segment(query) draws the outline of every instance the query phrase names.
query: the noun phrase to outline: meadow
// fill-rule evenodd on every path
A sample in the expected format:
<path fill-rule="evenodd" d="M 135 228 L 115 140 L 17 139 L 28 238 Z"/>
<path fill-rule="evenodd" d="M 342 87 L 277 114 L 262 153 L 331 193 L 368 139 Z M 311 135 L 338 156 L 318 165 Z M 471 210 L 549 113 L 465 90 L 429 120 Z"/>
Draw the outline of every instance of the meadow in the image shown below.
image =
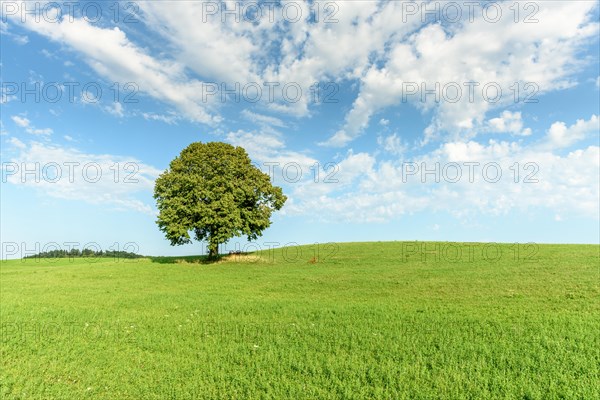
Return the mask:
<path fill-rule="evenodd" d="M 303 246 L 292 249 L 226 257 L 213 264 L 200 257 L 153 257 L 138 259 L 34 259 L 3 261 L 0 265 L 1 378 L 0 399 L 439 399 L 599 399 L 600 391 L 600 247 L 596 245 L 502 245 L 382 242 Z"/>

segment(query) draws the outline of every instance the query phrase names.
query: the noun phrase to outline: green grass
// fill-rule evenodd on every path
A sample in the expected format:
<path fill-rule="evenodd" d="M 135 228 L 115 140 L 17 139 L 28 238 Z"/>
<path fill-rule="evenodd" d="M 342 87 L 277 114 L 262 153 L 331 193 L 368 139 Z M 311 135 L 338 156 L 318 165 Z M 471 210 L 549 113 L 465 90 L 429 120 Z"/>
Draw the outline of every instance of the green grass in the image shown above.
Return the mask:
<path fill-rule="evenodd" d="M 355 399 L 477 399 L 600 399 L 600 294 L 599 245 L 542 245 L 530 248 L 505 245 L 485 248 L 481 245 L 456 244 L 464 250 L 458 258 L 441 244 L 427 243 L 427 254 L 416 250 L 415 244 L 389 243 L 351 243 L 319 248 L 318 263 L 308 262 L 315 254 L 314 247 L 301 247 L 301 255 L 294 260 L 295 251 L 262 254 L 262 260 L 251 262 L 242 256 L 210 265 L 197 257 L 126 260 L 18 260 L 1 262 L 1 370 L 0 399 L 200 399 L 208 398 Z"/>

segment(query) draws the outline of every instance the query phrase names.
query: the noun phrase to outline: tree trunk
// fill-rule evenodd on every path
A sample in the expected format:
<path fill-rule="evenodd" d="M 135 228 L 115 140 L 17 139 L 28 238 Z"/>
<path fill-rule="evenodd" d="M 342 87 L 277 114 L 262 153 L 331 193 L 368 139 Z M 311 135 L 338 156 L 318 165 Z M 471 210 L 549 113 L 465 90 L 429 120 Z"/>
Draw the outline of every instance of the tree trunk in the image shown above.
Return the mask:
<path fill-rule="evenodd" d="M 218 255 L 218 247 L 219 243 L 215 242 L 214 236 L 211 232 L 211 234 L 208 241 L 208 251 L 209 249 L 208 257 L 209 259 L 213 259 L 217 257 Z"/>

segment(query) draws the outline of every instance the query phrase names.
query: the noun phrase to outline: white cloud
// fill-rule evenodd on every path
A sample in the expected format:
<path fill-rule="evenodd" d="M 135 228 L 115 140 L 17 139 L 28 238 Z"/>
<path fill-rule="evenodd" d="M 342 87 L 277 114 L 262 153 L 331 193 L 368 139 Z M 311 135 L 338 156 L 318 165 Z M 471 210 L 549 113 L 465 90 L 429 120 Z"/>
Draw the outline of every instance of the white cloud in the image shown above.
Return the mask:
<path fill-rule="evenodd" d="M 8 37 L 12 38 L 13 41 L 19 45 L 26 45 L 29 41 L 29 40 L 28 36 L 24 35 L 15 34 L 15 33 L 9 31 L 9 26 L 5 19 L 4 15 L 3 17 L 3 21 L 0 21 L 0 33 L 5 36 Z"/>
<path fill-rule="evenodd" d="M 33 142 L 28 146 L 19 141 L 10 141 L 19 149 L 19 153 L 10 160 L 12 173 L 6 175 L 8 183 L 29 187 L 39 191 L 44 195 L 62 199 L 81 201 L 93 204 L 112 206 L 121 209 L 133 210 L 155 216 L 153 207 L 134 197 L 139 193 L 152 193 L 154 181 L 161 171 L 131 158 L 105 154 L 89 154 L 70 147 L 63 147 L 56 145 Z M 26 174 L 22 173 L 25 169 L 37 172 Z"/>
<path fill-rule="evenodd" d="M 287 150 L 280 133 L 274 131 L 264 132 L 259 132 L 238 130 L 234 132 L 229 132 L 226 136 L 226 140 L 232 144 L 237 146 L 241 146 L 246 149 L 253 159 L 262 162 L 279 162 L 283 164 L 290 162 L 297 162 L 301 164 L 309 165 L 315 161 L 314 159 L 301 153 L 293 151 Z"/>
<path fill-rule="evenodd" d="M 528 136 L 532 133 L 530 128 L 523 129 L 523 123 L 521 115 L 521 112 L 512 112 L 505 109 L 500 116 L 488 120 L 488 125 L 489 129 L 493 132 L 502 133 L 510 133 L 514 135 L 524 136 Z"/>
<path fill-rule="evenodd" d="M 124 115 L 124 109 L 121 103 L 119 102 L 112 102 L 111 105 L 105 106 L 104 108 L 108 113 L 117 117 L 123 117 Z"/>
<path fill-rule="evenodd" d="M 34 127 L 29 119 L 25 117 L 16 115 L 18 116 L 12 116 L 11 119 L 19 126 L 25 129 L 28 133 L 35 135 L 49 135 L 53 133 L 53 130 L 50 128 L 39 129 Z"/>
<path fill-rule="evenodd" d="M 110 29 L 92 25 L 85 20 L 76 18 L 71 21 L 66 17 L 58 22 L 50 22 L 44 18 L 37 23 L 31 18 L 26 20 L 25 27 L 57 42 L 62 43 L 79 52 L 85 61 L 101 76 L 115 82 L 134 82 L 140 91 L 154 98 L 173 104 L 189 119 L 212 125 L 220 121 L 220 116 L 211 114 L 210 109 L 214 106 L 204 95 L 206 90 L 202 82 L 186 77 L 183 65 L 168 59 L 156 59 L 147 54 L 145 50 L 137 46 L 128 39 L 124 31 L 117 27 Z"/>
<path fill-rule="evenodd" d="M 18 126 L 26 128 L 29 127 L 30 124 L 30 120 L 25 117 L 17 116 L 12 116 L 11 118 Z"/>
<path fill-rule="evenodd" d="M 337 147 L 342 147 L 346 145 L 355 138 L 344 130 L 339 130 L 332 136 L 328 139 L 324 141 L 319 142 L 318 145 L 322 146 Z"/>
<path fill-rule="evenodd" d="M 247 119 L 260 125 L 265 126 L 269 126 L 280 127 L 282 128 L 288 126 L 282 120 L 278 118 L 257 113 L 244 109 L 241 114 Z"/>
<path fill-rule="evenodd" d="M 393 134 L 384 137 L 380 135 L 377 140 L 378 145 L 382 147 L 386 151 L 394 155 L 399 156 L 405 153 L 408 147 L 397 134 Z"/>
<path fill-rule="evenodd" d="M 374 2 L 347 2 L 335 3 L 336 13 L 334 22 L 321 21 L 315 22 L 307 18 L 291 23 L 284 18 L 283 4 L 270 3 L 275 8 L 273 22 L 267 17 L 254 24 L 245 17 L 238 21 L 219 12 L 214 15 L 207 15 L 203 2 L 182 4 L 157 2 L 140 2 L 143 20 L 149 28 L 161 35 L 176 51 L 177 60 L 200 75 L 230 85 L 238 81 L 241 85 L 251 83 L 277 82 L 281 85 L 296 84 L 301 87 L 303 95 L 297 102 L 286 101 L 277 90 L 274 100 L 267 101 L 269 109 L 299 116 L 309 115 L 309 104 L 320 101 L 312 95 L 311 87 L 318 82 L 337 82 L 341 79 L 357 79 L 373 59 L 384 54 L 386 42 L 393 36 L 401 36 L 420 24 L 418 16 L 412 16 L 401 24 L 396 22 L 403 17 L 401 5 L 396 2 Z M 307 2 L 294 2 L 295 7 L 300 7 L 302 16 L 307 17 L 312 13 Z M 321 10 L 321 19 L 327 19 L 326 10 Z M 312 6 L 322 8 L 324 4 L 316 4 Z M 223 2 L 215 5 L 223 8 Z"/>
<path fill-rule="evenodd" d="M 368 125 L 372 115 L 380 109 L 408 102 L 423 111 L 434 110 L 434 116 L 424 135 L 424 143 L 443 135 L 453 140 L 459 137 L 468 139 L 480 128 L 488 111 L 514 103 L 514 93 L 511 88 L 515 82 L 532 82 L 529 91 L 538 89 L 537 96 L 549 91 L 562 89 L 574 85 L 572 75 L 582 65 L 577 56 L 577 49 L 597 36 L 599 24 L 590 17 L 596 5 L 591 3 L 540 2 L 539 22 L 534 24 L 516 23 L 509 17 L 492 24 L 479 16 L 471 23 L 446 26 L 430 23 L 410 36 L 392 42 L 384 65 L 371 65 L 361 77 L 361 88 L 350 112 L 346 115 L 344 126 L 325 143 L 334 146 L 343 146 L 361 134 Z M 499 85 L 503 94 L 496 103 L 486 100 L 481 91 L 487 83 Z M 501 1 L 504 16 L 511 16 L 510 3 Z M 479 86 L 473 89 L 474 97 L 470 99 L 468 82 L 478 82 Z M 461 89 L 460 96 L 443 90 L 457 86 Z M 439 100 L 432 94 L 425 96 L 425 90 L 438 91 Z M 521 86 L 518 101 L 524 101 L 526 94 Z M 409 95 L 413 83 L 418 87 L 415 95 Z"/>
<path fill-rule="evenodd" d="M 260 169 L 271 176 L 275 184 L 282 185 L 291 180 L 305 181 L 311 179 L 311 169 L 317 161 L 317 160 L 304 153 L 294 151 L 287 149 L 280 133 L 272 129 L 260 132 L 239 130 L 227 133 L 224 138 L 230 144 L 243 147 L 248 153 L 251 159 L 260 166 Z"/>
<path fill-rule="evenodd" d="M 543 2 L 539 4 L 538 24 L 514 23 L 510 2 L 500 2 L 503 18 L 494 24 L 485 19 L 478 4 L 473 21 L 464 20 L 459 24 L 423 24 L 420 13 L 407 14 L 404 2 L 336 2 L 336 23 L 315 22 L 306 17 L 291 24 L 282 17 L 281 3 L 275 7 L 275 21 L 263 17 L 257 24 L 242 17 L 240 22 L 220 12 L 207 16 L 205 2 L 182 3 L 142 2 L 140 17 L 151 34 L 158 34 L 166 42 L 158 56 L 152 56 L 150 49 L 134 43 L 122 29 L 94 26 L 81 19 L 56 23 L 26 23 L 26 27 L 75 50 L 99 75 L 112 81 L 138 83 L 141 92 L 170 104 L 189 119 L 213 125 L 222 121 L 218 113 L 220 95 L 206 97 L 206 81 L 222 83 L 231 88 L 238 84 L 275 82 L 280 84 L 297 83 L 304 93 L 298 102 L 285 101 L 277 90 L 275 99 L 267 100 L 265 87 L 261 99 L 270 110 L 308 117 L 314 98 L 314 83 L 359 82 L 360 91 L 343 123 L 330 138 L 320 144 L 344 147 L 368 127 L 372 116 L 379 110 L 408 102 L 423 112 L 433 110 L 433 117 L 424 133 L 423 143 L 441 137 L 468 139 L 486 126 L 488 111 L 505 108 L 513 101 L 512 85 L 516 82 L 533 82 L 539 89 L 538 95 L 577 84 L 571 75 L 582 66 L 576 52 L 597 35 L 599 24 L 592 19 L 593 2 Z M 418 95 L 403 101 L 404 85 L 412 82 L 431 88 L 457 82 L 463 93 L 455 104 L 445 96 L 439 102 L 429 95 L 423 102 Z M 494 104 L 484 101 L 481 94 L 482 86 L 490 81 L 498 83 L 504 93 L 501 100 Z M 463 83 L 479 81 L 474 102 L 470 101 Z M 311 14 L 310 3 L 296 3 L 305 17 Z M 220 8 L 242 5 L 227 2 L 214 4 Z M 523 87 L 519 89 L 522 98 L 527 92 Z M 465 7 L 463 17 L 470 14 Z"/>
<path fill-rule="evenodd" d="M 582 119 L 577 120 L 576 123 L 568 127 L 564 122 L 558 121 L 552 124 L 546 135 L 546 141 L 544 146 L 551 148 L 563 148 L 568 147 L 581 140 L 592 133 L 599 134 L 600 130 L 600 121 L 597 115 L 592 115 L 589 120 L 586 121 Z"/>
<path fill-rule="evenodd" d="M 42 49 L 40 52 L 47 58 L 51 59 L 55 59 L 56 57 L 53 53 L 46 49 Z"/>
<path fill-rule="evenodd" d="M 239 130 L 235 132 L 230 132 L 226 135 L 226 139 L 232 144 L 242 146 L 249 152 L 258 155 L 262 154 L 266 150 L 282 149 L 284 145 L 279 135 L 269 134 L 264 134 Z"/>
<path fill-rule="evenodd" d="M 13 137 L 12 137 L 6 141 L 15 147 L 20 149 L 24 149 L 26 146 L 24 143 L 17 138 Z"/>
<path fill-rule="evenodd" d="M 291 195 L 292 201 L 286 212 L 293 214 L 310 215 L 318 219 L 368 222 L 389 221 L 403 214 L 419 212 L 445 212 L 463 220 L 478 215 L 505 215 L 514 210 L 547 210 L 561 215 L 568 214 L 600 219 L 598 204 L 600 196 L 600 146 L 591 146 L 571 151 L 563 155 L 554 154 L 552 150 L 563 146 L 565 137 L 582 137 L 594 133 L 598 135 L 598 117 L 594 116 L 588 120 L 581 120 L 567 128 L 555 123 L 549 131 L 561 131 L 560 136 L 549 139 L 553 145 L 548 147 L 546 140 L 527 147 L 518 142 L 489 140 L 486 144 L 472 140 L 443 143 L 436 150 L 405 160 L 381 160 L 367 153 L 350 153 L 339 164 L 339 183 L 317 187 L 309 182 L 296 188 Z M 380 145 L 386 142 L 380 137 Z M 495 182 L 497 171 L 500 177 Z"/>
<path fill-rule="evenodd" d="M 500 142 L 490 140 L 487 145 L 473 141 L 463 142 L 449 142 L 442 145 L 436 154 L 441 156 L 450 162 L 485 162 L 488 160 L 500 159 L 509 157 L 513 154 L 517 154 L 522 151 L 521 146 L 514 142 L 508 142 L 504 141 Z"/>
<path fill-rule="evenodd" d="M 177 122 L 180 118 L 176 113 L 172 112 L 168 114 L 145 113 L 142 113 L 142 116 L 147 120 L 161 121 L 170 125 L 173 124 L 177 124 Z"/>
<path fill-rule="evenodd" d="M 252 59 L 256 53 L 263 53 L 267 49 L 258 47 L 258 43 L 253 43 L 251 33 L 258 33 L 261 29 L 246 21 L 235 22 L 233 18 L 228 18 L 223 24 L 220 13 L 215 16 L 207 16 L 204 11 L 205 7 L 203 3 L 177 3 L 167 4 L 159 2 L 142 2 L 139 6 L 143 12 L 142 17 L 147 26 L 159 33 L 166 40 L 179 49 L 179 61 L 188 66 L 202 77 L 210 77 L 221 82 L 245 82 L 256 81 L 256 67 Z"/>
<path fill-rule="evenodd" d="M 340 185 L 349 185 L 356 179 L 363 178 L 370 175 L 372 172 L 376 162 L 375 158 L 366 152 L 356 153 L 356 154 L 350 151 L 347 155 L 345 159 L 338 163 L 339 168 L 339 172 L 336 177 L 340 181 Z"/>
<path fill-rule="evenodd" d="M 15 35 L 14 34 L 13 39 L 17 44 L 21 45 L 25 45 L 30 42 L 28 36 L 24 35 Z"/>
<path fill-rule="evenodd" d="M 97 107 L 104 112 L 118 118 L 123 118 L 125 115 L 125 109 L 122 104 L 122 103 L 115 101 L 110 102 L 107 104 L 101 101 L 97 94 L 92 93 L 88 91 L 83 91 L 81 96 L 79 100 L 83 105 L 88 106 Z"/>
<path fill-rule="evenodd" d="M 31 134 L 38 135 L 51 135 L 53 132 L 54 131 L 50 128 L 39 129 L 33 128 L 27 128 L 26 131 Z"/>

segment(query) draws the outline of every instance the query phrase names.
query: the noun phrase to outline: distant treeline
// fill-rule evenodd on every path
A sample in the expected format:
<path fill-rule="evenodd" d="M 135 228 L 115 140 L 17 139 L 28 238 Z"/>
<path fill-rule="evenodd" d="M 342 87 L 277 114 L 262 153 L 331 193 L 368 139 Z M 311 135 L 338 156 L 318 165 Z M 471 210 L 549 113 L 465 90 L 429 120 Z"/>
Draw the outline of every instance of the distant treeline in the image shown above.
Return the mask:
<path fill-rule="evenodd" d="M 23 257 L 24 258 L 66 258 L 81 257 L 98 258 L 102 257 L 109 258 L 128 258 L 126 259 L 142 258 L 143 256 L 135 253 L 123 251 L 97 251 L 90 249 L 85 249 L 81 250 L 77 249 L 72 249 L 70 250 L 53 250 L 45 252 L 41 252 L 37 254 Z"/>

